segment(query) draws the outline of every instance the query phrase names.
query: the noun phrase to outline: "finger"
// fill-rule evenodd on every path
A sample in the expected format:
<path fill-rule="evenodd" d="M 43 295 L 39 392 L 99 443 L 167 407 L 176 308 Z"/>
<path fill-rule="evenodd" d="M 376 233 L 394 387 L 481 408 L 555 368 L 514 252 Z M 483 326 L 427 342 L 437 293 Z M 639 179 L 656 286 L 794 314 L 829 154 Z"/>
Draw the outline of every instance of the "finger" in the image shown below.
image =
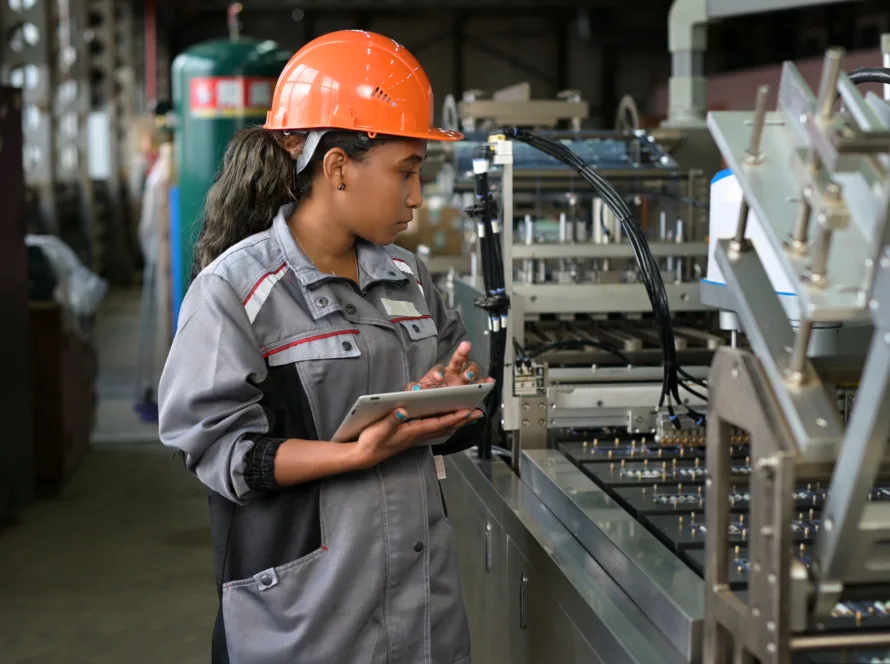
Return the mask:
<path fill-rule="evenodd" d="M 464 416 L 463 412 L 453 414 L 441 419 L 435 426 L 421 434 L 418 440 L 426 441 L 448 437 L 449 438 L 457 432 L 464 425 L 472 421 L 470 418 L 471 414 L 468 410 Z"/>
<path fill-rule="evenodd" d="M 495 378 L 491 377 L 486 377 L 483 382 L 489 384 L 496 383 Z"/>
<path fill-rule="evenodd" d="M 470 411 L 465 409 L 454 413 L 445 415 L 414 420 L 405 424 L 403 428 L 412 436 L 422 437 L 434 434 L 441 435 L 441 432 L 453 427 L 470 415 Z"/>
<path fill-rule="evenodd" d="M 463 377 L 466 382 L 472 382 L 478 380 L 482 377 L 482 372 L 481 368 L 478 363 L 474 362 L 469 362 L 469 364 L 464 371 Z"/>
<path fill-rule="evenodd" d="M 416 391 L 421 390 L 423 386 L 420 382 L 410 382 L 405 386 L 405 391 Z"/>
<path fill-rule="evenodd" d="M 441 386 L 444 384 L 446 367 L 442 365 L 436 365 L 419 381 L 423 389 L 427 389 Z"/>
<path fill-rule="evenodd" d="M 407 412 L 402 409 L 397 409 L 388 416 L 372 425 L 368 428 L 376 440 L 384 440 L 392 436 L 400 427 L 404 426 L 404 423 L 407 419 Z"/>
<path fill-rule="evenodd" d="M 464 341 L 459 344 L 452 357 L 446 370 L 446 373 L 457 375 L 459 375 L 466 364 L 468 360 L 471 349 L 471 343 Z"/>
<path fill-rule="evenodd" d="M 477 409 L 468 414 L 461 422 L 458 426 L 460 427 L 464 427 L 475 423 L 484 417 L 484 414 L 481 410 Z"/>

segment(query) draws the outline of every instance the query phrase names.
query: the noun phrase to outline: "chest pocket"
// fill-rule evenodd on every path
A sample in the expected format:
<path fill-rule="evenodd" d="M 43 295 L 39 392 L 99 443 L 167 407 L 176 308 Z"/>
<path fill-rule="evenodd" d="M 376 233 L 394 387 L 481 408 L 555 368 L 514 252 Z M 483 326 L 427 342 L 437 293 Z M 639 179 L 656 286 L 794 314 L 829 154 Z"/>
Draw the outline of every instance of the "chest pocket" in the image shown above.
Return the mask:
<path fill-rule="evenodd" d="M 436 363 L 438 352 L 438 330 L 434 321 L 429 316 L 420 316 L 418 317 L 406 317 L 391 321 L 402 329 L 409 363 L 409 371 L 412 381 L 420 380 Z"/>
<path fill-rule="evenodd" d="M 296 371 L 295 380 L 299 379 L 310 404 L 317 430 L 322 439 L 332 434 L 348 409 L 367 385 L 367 359 L 362 348 L 360 330 L 353 328 L 318 331 L 278 342 L 264 353 L 270 367 L 285 367 L 292 364 Z"/>

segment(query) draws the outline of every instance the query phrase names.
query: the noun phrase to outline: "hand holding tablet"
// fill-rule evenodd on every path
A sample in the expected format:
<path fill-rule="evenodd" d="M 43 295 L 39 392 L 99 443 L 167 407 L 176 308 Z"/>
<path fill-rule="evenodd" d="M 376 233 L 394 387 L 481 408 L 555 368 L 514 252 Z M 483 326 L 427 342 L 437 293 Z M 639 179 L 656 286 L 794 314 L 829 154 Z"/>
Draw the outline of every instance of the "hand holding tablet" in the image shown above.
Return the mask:
<path fill-rule="evenodd" d="M 455 428 L 480 418 L 483 414 L 478 408 L 494 386 L 494 379 L 486 378 L 478 383 L 474 382 L 481 378 L 481 369 L 478 364 L 469 361 L 470 342 L 464 342 L 459 345 L 447 366 L 434 366 L 419 382 L 407 384 L 406 391 L 362 396 L 357 400 L 332 438 L 336 443 L 356 440 L 366 428 L 383 421 L 391 414 L 396 426 L 400 421 L 397 416 L 403 416 L 406 427 L 435 427 L 437 423 L 425 421 L 445 415 L 467 412 L 449 428 Z M 428 440 L 441 437 L 446 431 L 437 429 L 436 435 L 427 435 Z"/>

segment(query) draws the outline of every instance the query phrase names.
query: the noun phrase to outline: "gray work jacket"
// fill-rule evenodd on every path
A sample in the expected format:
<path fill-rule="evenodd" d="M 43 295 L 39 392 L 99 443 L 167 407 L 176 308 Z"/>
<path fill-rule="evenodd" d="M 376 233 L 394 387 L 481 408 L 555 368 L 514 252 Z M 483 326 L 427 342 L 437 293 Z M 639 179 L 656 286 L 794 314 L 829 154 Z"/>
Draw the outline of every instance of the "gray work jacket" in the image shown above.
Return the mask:
<path fill-rule="evenodd" d="M 178 328 L 159 387 L 161 442 L 182 452 L 187 466 L 209 488 L 215 563 L 222 604 L 214 633 L 213 662 L 244 664 L 469 664 L 469 633 L 461 594 L 452 530 L 446 518 L 431 447 L 422 445 L 372 468 L 293 487 L 276 486 L 273 459 L 280 443 L 289 438 L 329 440 L 359 395 L 400 390 L 449 356 L 467 333 L 458 313 L 446 308 L 424 265 L 409 251 L 358 243 L 359 285 L 318 271 L 298 248 L 285 221 L 293 208 L 284 206 L 269 229 L 233 246 L 196 277 L 182 305 Z"/>

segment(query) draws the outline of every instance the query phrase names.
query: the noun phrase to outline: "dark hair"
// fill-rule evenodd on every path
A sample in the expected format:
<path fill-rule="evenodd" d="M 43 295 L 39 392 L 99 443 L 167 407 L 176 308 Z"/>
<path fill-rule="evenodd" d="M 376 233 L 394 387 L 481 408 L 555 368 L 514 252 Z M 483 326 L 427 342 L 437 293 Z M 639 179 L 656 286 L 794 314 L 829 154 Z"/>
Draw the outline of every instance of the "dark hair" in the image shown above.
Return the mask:
<path fill-rule="evenodd" d="M 282 205 L 307 198 L 311 192 L 311 184 L 326 153 L 334 147 L 342 148 L 350 158 L 361 161 L 369 149 L 380 142 L 381 138 L 369 139 L 366 134 L 346 131 L 331 131 L 323 136 L 306 168 L 294 178 L 294 162 L 302 153 L 306 138 L 306 134 L 264 130 L 260 125 L 238 131 L 228 144 L 217 179 L 207 194 L 202 214 L 200 234 L 195 247 L 194 266 L 196 274 L 229 248 L 249 236 L 267 230 Z"/>

